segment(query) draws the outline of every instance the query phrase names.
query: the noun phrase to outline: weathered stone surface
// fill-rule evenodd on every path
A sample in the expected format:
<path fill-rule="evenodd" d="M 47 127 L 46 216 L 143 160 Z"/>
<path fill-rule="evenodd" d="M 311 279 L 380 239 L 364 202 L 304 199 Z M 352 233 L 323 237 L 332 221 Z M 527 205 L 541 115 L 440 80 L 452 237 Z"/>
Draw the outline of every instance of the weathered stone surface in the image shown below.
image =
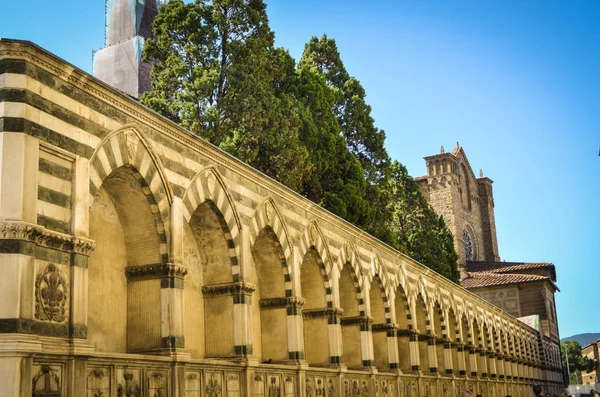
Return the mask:
<path fill-rule="evenodd" d="M 0 40 L 0 130 L 13 152 L 0 151 L 0 212 L 8 214 L 0 224 L 0 302 L 0 380 L 11 385 L 8 396 L 31 395 L 31 385 L 49 385 L 51 392 L 113 395 L 266 396 L 353 395 L 385 396 L 456 395 L 466 387 L 483 394 L 526 396 L 531 382 L 542 382 L 555 393 L 563 386 L 558 357 L 541 333 L 369 236 L 251 168 L 44 51 L 27 43 Z M 481 253 L 494 248 L 478 242 Z M 47 314 L 36 316 L 36 306 Z"/>

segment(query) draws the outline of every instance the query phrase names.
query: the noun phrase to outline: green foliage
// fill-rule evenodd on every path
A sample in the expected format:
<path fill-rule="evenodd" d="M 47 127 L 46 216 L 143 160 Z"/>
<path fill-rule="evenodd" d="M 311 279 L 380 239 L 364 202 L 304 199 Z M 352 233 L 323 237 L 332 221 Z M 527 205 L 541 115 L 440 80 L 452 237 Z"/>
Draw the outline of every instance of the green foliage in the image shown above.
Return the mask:
<path fill-rule="evenodd" d="M 306 148 L 299 140 L 300 119 L 294 98 L 277 88 L 286 77 L 289 60 L 283 51 L 274 47 L 274 36 L 269 27 L 265 4 L 260 0 L 220 0 L 185 3 L 180 0 L 172 0 L 162 7 L 153 25 L 154 38 L 147 41 L 143 59 L 152 62 L 152 90 L 142 96 L 141 102 L 223 149 L 295 190 L 300 190 L 311 169 Z"/>
<path fill-rule="evenodd" d="M 567 369 L 567 356 L 568 358 L 568 368 L 571 374 L 571 378 L 570 380 L 571 384 L 578 384 L 582 372 L 591 372 L 595 370 L 597 362 L 587 357 L 582 355 L 582 348 L 579 342 L 574 340 L 568 340 L 561 342 L 562 364 L 563 368 Z"/>
<path fill-rule="evenodd" d="M 287 51 L 274 46 L 274 35 L 269 27 L 265 4 L 260 0 L 198 0 L 186 3 L 181 0 L 173 0 L 162 6 L 153 26 L 154 38 L 147 40 L 143 59 L 152 63 L 152 90 L 142 95 L 141 102 L 305 196 L 320 205 L 456 282 L 458 278 L 452 235 L 422 196 L 418 186 L 400 163 L 391 161 L 385 148 L 385 132 L 376 127 L 363 85 L 345 69 L 335 41 L 326 37 L 309 39 L 298 66 Z"/>

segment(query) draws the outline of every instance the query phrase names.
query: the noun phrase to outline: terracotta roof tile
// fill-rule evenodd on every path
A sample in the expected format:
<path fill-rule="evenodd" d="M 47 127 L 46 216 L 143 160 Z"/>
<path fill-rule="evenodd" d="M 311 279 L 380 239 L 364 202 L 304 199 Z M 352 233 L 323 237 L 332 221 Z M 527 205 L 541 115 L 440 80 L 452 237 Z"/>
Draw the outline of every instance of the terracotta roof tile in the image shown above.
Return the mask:
<path fill-rule="evenodd" d="M 473 272 L 469 274 L 469 276 L 461 282 L 461 286 L 467 289 L 474 288 L 480 288 L 494 286 L 532 282 L 539 281 L 551 281 L 550 277 L 528 274 L 501 274 L 489 272 Z"/>
<path fill-rule="evenodd" d="M 501 273 L 506 272 L 511 272 L 521 270 L 543 268 L 554 268 L 554 265 L 552 263 L 542 262 L 496 262 L 474 261 L 468 261 L 466 267 L 468 271 L 481 271 Z"/>

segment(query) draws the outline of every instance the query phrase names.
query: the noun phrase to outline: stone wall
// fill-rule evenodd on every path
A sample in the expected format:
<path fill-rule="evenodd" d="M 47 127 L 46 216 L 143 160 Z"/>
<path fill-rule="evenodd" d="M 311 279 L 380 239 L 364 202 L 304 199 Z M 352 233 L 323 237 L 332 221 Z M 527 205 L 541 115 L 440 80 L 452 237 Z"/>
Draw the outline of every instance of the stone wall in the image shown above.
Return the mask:
<path fill-rule="evenodd" d="M 543 383 L 553 394 L 562 389 L 562 375 L 540 334 L 518 320 L 327 212 L 288 189 L 48 53 L 28 43 L 0 40 L 0 261 L 4 269 L 0 293 L 0 379 L 8 388 L 4 395 L 173 396 L 389 396 L 457 395 L 464 388 L 489 396 L 507 395 L 525 396 L 533 382 Z"/>

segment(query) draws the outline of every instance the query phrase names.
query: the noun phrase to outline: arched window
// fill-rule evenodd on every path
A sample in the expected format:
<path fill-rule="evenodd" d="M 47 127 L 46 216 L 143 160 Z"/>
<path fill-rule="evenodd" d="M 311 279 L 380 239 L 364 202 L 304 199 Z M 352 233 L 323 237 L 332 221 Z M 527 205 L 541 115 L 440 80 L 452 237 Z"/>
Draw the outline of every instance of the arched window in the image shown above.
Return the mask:
<path fill-rule="evenodd" d="M 465 229 L 463 232 L 463 240 L 465 252 L 465 257 L 466 261 L 475 261 L 476 259 L 476 254 L 474 245 L 471 238 L 469 234 Z"/>

